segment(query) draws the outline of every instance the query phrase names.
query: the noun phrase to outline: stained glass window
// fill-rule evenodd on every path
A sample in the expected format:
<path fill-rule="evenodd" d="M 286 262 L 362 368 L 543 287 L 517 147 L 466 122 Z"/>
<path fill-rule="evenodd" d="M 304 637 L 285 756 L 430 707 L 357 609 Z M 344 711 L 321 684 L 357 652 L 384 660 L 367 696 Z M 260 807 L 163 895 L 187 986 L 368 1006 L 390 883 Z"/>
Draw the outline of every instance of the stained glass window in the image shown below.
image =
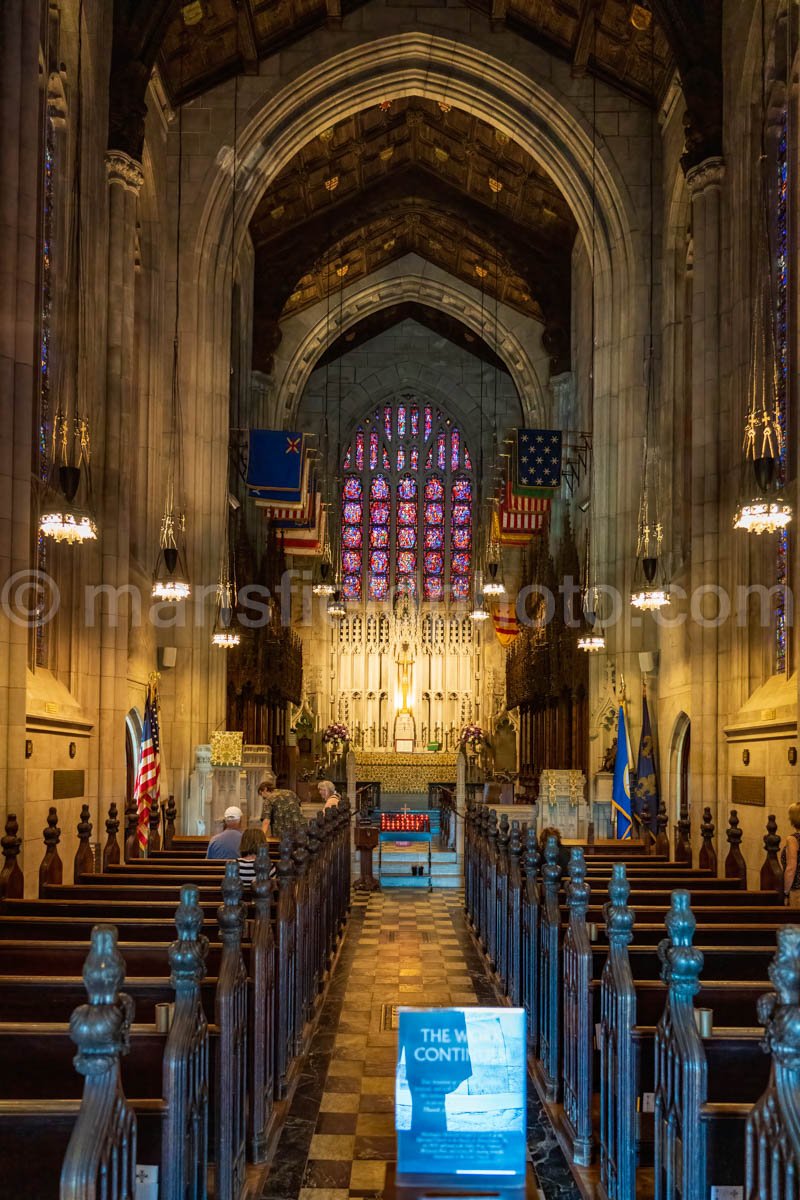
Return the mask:
<path fill-rule="evenodd" d="M 472 557 L 472 508 L 473 492 L 471 479 L 460 477 L 453 481 L 451 488 L 451 524 L 450 539 L 451 545 L 450 568 L 453 599 L 464 600 L 468 598 Z"/>
<path fill-rule="evenodd" d="M 342 527 L 342 590 L 344 598 L 352 600 L 359 600 L 362 594 L 363 538 L 363 484 L 358 476 L 347 476 L 343 486 Z"/>
<path fill-rule="evenodd" d="M 473 492 L 469 453 L 462 433 L 445 413 L 429 404 L 412 402 L 406 397 L 397 403 L 382 405 L 369 415 L 357 431 L 343 458 L 345 477 L 342 492 L 342 564 L 344 593 L 347 599 L 389 600 L 394 592 L 405 592 L 426 601 L 441 602 L 451 593 L 458 599 L 467 598 L 471 579 Z"/>
<path fill-rule="evenodd" d="M 52 118 L 48 115 L 45 128 L 43 163 L 43 208 L 41 225 L 39 358 L 38 437 L 35 442 L 33 469 L 43 483 L 49 477 L 49 450 L 52 433 L 51 392 L 51 331 L 53 315 L 53 239 L 56 221 L 55 170 L 55 129 Z M 43 582 L 50 569 L 48 540 L 40 531 L 36 547 L 37 582 L 34 603 L 37 613 L 47 609 L 50 597 Z M 53 627 L 48 620 L 37 620 L 33 627 L 31 651 L 35 665 L 45 667 L 49 665 L 51 639 Z"/>

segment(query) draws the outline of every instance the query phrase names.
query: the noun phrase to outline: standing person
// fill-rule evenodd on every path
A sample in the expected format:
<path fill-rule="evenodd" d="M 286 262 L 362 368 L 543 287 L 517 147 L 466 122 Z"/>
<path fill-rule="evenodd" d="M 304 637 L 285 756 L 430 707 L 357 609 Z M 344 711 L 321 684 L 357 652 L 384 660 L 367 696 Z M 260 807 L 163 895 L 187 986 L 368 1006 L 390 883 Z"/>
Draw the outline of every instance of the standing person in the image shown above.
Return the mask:
<path fill-rule="evenodd" d="M 292 832 L 306 825 L 301 809 L 299 797 L 291 789 L 276 788 L 276 776 L 270 772 L 259 786 L 258 793 L 262 800 L 262 828 L 265 835 L 280 839 L 287 832 Z"/>
<path fill-rule="evenodd" d="M 239 852 L 238 863 L 240 880 L 244 888 L 251 888 L 255 877 L 255 870 L 256 858 L 259 847 L 266 844 L 266 836 L 261 828 L 249 828 L 243 832 Z M 276 875 L 275 865 L 271 864 L 269 872 L 270 879 Z"/>
<path fill-rule="evenodd" d="M 223 830 L 210 839 L 206 857 L 213 860 L 229 860 L 238 858 L 242 836 L 242 830 L 243 814 L 241 809 L 236 806 L 230 806 L 225 811 L 223 817 Z"/>
<path fill-rule="evenodd" d="M 793 829 L 787 838 L 786 843 L 781 853 L 781 861 L 784 868 L 784 896 L 789 907 L 800 908 L 800 803 L 793 803 L 788 810 L 788 816 Z"/>
<path fill-rule="evenodd" d="M 320 796 L 324 803 L 324 808 L 336 806 L 341 798 L 335 787 L 335 784 L 329 780 L 320 780 L 317 785 Z"/>

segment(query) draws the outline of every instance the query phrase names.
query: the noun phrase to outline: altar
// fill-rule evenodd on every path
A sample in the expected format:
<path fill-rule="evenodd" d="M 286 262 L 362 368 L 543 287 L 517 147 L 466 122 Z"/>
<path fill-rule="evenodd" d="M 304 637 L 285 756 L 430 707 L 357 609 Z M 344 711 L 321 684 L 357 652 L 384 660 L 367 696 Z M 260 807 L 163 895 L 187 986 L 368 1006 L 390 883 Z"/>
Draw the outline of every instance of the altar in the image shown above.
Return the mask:
<path fill-rule="evenodd" d="M 427 795 L 429 782 L 456 781 L 457 752 L 441 751 L 396 752 L 386 751 L 357 751 L 355 755 L 356 774 L 359 779 L 380 782 L 382 792 Z"/>

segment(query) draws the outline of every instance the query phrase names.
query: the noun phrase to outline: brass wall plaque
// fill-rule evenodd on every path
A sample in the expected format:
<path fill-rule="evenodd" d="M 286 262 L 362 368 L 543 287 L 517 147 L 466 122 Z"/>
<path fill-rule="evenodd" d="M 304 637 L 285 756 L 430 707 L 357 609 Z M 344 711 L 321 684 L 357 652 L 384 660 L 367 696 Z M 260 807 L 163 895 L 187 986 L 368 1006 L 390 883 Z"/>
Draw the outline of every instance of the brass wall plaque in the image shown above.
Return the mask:
<path fill-rule="evenodd" d="M 765 776 L 732 776 L 731 785 L 731 805 L 765 806 Z"/>
<path fill-rule="evenodd" d="M 78 769 L 74 770 L 53 770 L 53 800 L 62 800 L 83 797 L 85 793 L 84 770 Z"/>

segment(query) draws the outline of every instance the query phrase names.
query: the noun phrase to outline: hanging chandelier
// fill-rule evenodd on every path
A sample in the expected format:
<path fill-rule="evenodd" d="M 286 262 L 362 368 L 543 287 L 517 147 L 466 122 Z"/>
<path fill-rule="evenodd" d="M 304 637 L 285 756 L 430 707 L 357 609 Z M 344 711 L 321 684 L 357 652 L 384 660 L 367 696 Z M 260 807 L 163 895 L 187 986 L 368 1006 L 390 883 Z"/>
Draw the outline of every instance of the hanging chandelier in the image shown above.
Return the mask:
<path fill-rule="evenodd" d="M 587 581 L 582 598 L 583 628 L 577 640 L 577 649 L 587 653 L 598 653 L 606 649 L 606 640 L 598 618 L 597 609 L 599 599 L 596 587 L 589 582 L 589 538 L 587 534 Z"/>
<path fill-rule="evenodd" d="M 191 586 L 185 559 L 185 513 L 175 500 L 180 496 L 182 459 L 179 372 L 180 266 L 182 182 L 182 158 L 183 154 L 182 131 L 183 109 L 181 105 L 178 115 L 178 144 L 175 291 L 175 323 L 174 328 L 171 401 L 165 503 L 160 526 L 159 546 L 153 573 L 152 596 L 155 600 L 168 603 L 177 603 L 191 596 Z"/>
<path fill-rule="evenodd" d="M 88 415 L 79 411 L 81 381 L 86 379 L 85 354 L 88 338 L 86 323 L 86 300 L 82 269 L 82 191 L 81 186 L 82 164 L 81 112 L 82 104 L 83 4 L 79 4 L 78 16 L 77 76 L 75 124 L 76 129 L 70 229 L 66 244 L 65 276 L 74 289 L 78 302 L 68 310 L 66 343 L 71 359 L 69 371 L 65 374 L 60 355 L 57 409 L 53 418 L 50 471 L 38 523 L 40 534 L 59 543 L 77 545 L 96 540 L 99 531 L 94 517 L 90 464 L 91 453 Z"/>
<path fill-rule="evenodd" d="M 493 536 L 489 542 L 486 558 L 486 567 L 483 585 L 483 596 L 502 597 L 506 595 L 506 588 L 504 580 L 501 548 L 498 541 Z"/>
<path fill-rule="evenodd" d="M 638 519 L 636 556 L 630 602 L 638 611 L 658 611 L 669 603 L 669 592 L 663 553 L 664 528 L 659 513 L 660 460 L 657 443 L 655 404 L 655 331 L 654 298 L 656 261 L 655 250 L 655 180 L 654 173 L 655 139 L 652 123 L 649 153 L 649 264 L 648 336 L 645 365 L 645 415 L 643 445 L 642 480 Z M 651 25 L 650 32 L 652 61 L 654 62 Z"/>
<path fill-rule="evenodd" d="M 743 447 L 745 475 L 752 469 L 756 492 L 741 501 L 734 516 L 734 528 L 755 534 L 774 533 L 787 527 L 793 516 L 792 507 L 780 493 L 784 441 L 780 410 L 776 344 L 771 299 L 771 289 L 763 280 L 754 307 L 748 394 L 748 409 L 745 424 Z"/>
<path fill-rule="evenodd" d="M 327 603 L 326 610 L 329 617 L 333 619 L 340 620 L 346 616 L 346 606 L 339 590 L 335 588 Z"/>
<path fill-rule="evenodd" d="M 648 491 L 646 482 L 640 505 L 637 556 L 630 604 L 639 611 L 656 611 L 669 604 L 669 592 L 663 567 L 663 526 L 651 513 L 652 496 Z"/>
<path fill-rule="evenodd" d="M 767 169 L 766 123 L 768 119 L 765 6 L 761 1 L 761 150 L 759 166 L 759 227 L 754 241 L 756 292 L 753 307 L 747 405 L 743 444 L 743 470 L 745 479 L 751 468 L 755 484 L 755 495 L 743 480 L 741 501 L 734 515 L 734 528 L 755 534 L 774 533 L 786 528 L 793 518 L 792 508 L 781 493 L 784 471 L 785 444 L 778 367 L 778 352 L 775 323 L 776 319 L 770 237 L 770 213 Z"/>
<path fill-rule="evenodd" d="M 316 562 L 314 570 L 314 577 L 312 581 L 312 594 L 316 596 L 330 596 L 335 593 L 336 588 L 330 543 L 329 538 L 326 532 L 322 555 Z"/>
<path fill-rule="evenodd" d="M 491 615 L 486 606 L 484 597 L 485 595 L 485 587 L 482 572 L 478 569 L 475 574 L 475 579 L 473 593 L 473 602 L 471 610 L 469 614 L 471 620 L 475 622 L 482 622 L 490 619 Z"/>

